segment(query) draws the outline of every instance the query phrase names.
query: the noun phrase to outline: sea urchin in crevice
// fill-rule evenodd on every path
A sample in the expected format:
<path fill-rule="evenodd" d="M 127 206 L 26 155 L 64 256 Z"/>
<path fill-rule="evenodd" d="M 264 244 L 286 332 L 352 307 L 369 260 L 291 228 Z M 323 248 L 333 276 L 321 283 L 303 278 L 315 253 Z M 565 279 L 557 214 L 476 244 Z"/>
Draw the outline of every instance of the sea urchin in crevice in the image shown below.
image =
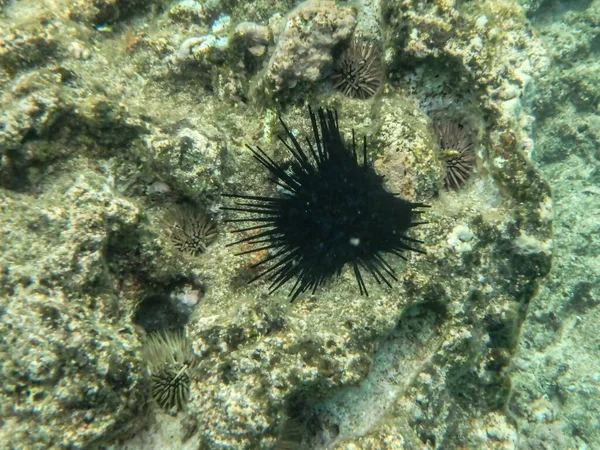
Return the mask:
<path fill-rule="evenodd" d="M 151 391 L 152 397 L 160 407 L 167 411 L 179 411 L 183 409 L 189 398 L 191 380 L 189 375 L 190 369 L 194 364 L 195 356 L 191 348 L 191 344 L 183 332 L 166 331 L 161 333 L 157 332 L 149 335 L 143 348 L 144 357 L 148 363 L 151 374 Z"/>
<path fill-rule="evenodd" d="M 269 291 L 274 292 L 288 281 L 295 279 L 290 295 L 292 302 L 300 294 L 309 290 L 314 293 L 317 288 L 335 276 L 340 275 L 343 267 L 348 264 L 353 270 L 361 294 L 368 295 L 362 271 L 369 273 L 376 281 L 391 286 L 390 280 L 397 280 L 394 269 L 384 258 L 384 253 L 391 253 L 404 258 L 402 252 L 408 250 L 423 253 L 417 246 L 422 241 L 406 236 L 409 229 L 425 222 L 415 220 L 415 216 L 422 212 L 418 208 L 427 207 L 422 203 L 412 203 L 385 189 L 382 176 L 378 175 L 367 161 L 366 136 L 363 140 L 362 150 L 357 147 L 353 130 L 351 144 L 347 145 L 340 134 L 337 112 L 320 108 L 316 115 L 309 107 L 314 143 L 307 136 L 304 148 L 280 117 L 287 139 L 278 136 L 293 157 L 291 167 L 287 170 L 259 147 L 248 147 L 256 160 L 269 170 L 273 182 L 284 191 L 279 197 L 230 194 L 225 196 L 237 199 L 235 205 L 224 209 L 250 214 L 244 218 L 228 219 L 229 222 L 253 224 L 233 231 L 237 233 L 252 233 L 228 245 L 249 244 L 254 247 L 238 255 L 268 250 L 268 254 L 253 266 L 262 269 L 250 282 L 266 276 L 271 283 Z"/>
<path fill-rule="evenodd" d="M 475 166 L 476 159 L 474 149 L 475 146 L 470 134 L 465 128 L 456 122 L 440 121 L 435 121 L 433 125 L 435 131 L 437 135 L 441 151 L 440 156 L 444 163 L 445 173 L 444 183 L 447 189 L 458 189 L 466 183 L 472 172 Z"/>
<path fill-rule="evenodd" d="M 172 243 L 179 251 L 193 256 L 197 256 L 205 252 L 208 246 L 216 240 L 217 236 L 217 230 L 212 220 L 208 217 L 198 211 L 190 205 L 180 205 L 169 208 L 162 220 L 162 222 Z"/>
<path fill-rule="evenodd" d="M 384 71 L 381 62 L 381 54 L 376 45 L 372 43 L 361 42 L 353 40 L 350 45 L 337 61 L 334 66 L 331 78 L 335 88 L 347 96 L 360 99 L 366 99 L 374 96 L 382 83 L 384 75 Z"/>

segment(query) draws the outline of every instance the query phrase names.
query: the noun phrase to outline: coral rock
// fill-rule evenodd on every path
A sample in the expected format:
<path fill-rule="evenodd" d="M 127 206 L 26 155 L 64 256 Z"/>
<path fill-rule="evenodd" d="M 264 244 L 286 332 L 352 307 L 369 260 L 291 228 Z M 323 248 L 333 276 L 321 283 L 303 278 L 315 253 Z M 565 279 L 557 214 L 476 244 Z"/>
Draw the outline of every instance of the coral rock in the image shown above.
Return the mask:
<path fill-rule="evenodd" d="M 332 65 L 331 49 L 339 42 L 349 38 L 355 26 L 355 15 L 352 9 L 337 6 L 334 1 L 324 1 L 310 0 L 302 3 L 287 16 L 284 29 L 280 37 L 276 48 L 269 62 L 266 75 L 266 82 L 277 92 L 287 88 L 292 88 L 299 82 L 303 81 L 314 82 L 320 78 L 324 70 Z"/>

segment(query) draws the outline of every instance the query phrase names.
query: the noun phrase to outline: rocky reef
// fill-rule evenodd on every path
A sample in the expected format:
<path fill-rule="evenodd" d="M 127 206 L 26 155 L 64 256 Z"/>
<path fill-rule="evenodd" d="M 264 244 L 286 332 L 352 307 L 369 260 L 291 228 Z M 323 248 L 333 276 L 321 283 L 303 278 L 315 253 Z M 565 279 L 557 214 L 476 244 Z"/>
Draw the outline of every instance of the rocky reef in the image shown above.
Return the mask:
<path fill-rule="evenodd" d="M 314 449 L 593 448 L 600 445 L 597 423 L 598 365 L 598 299 L 597 226 L 598 116 L 597 49 L 600 2 L 410 0 L 310 1 L 162 0 L 57 0 L 50 2 L 27 1 L 0 3 L 0 78 L 2 110 L 0 114 L 0 344 L 0 440 L 9 448 L 229 449 L 307 448 Z M 276 195 L 246 145 L 258 146 L 277 162 L 289 157 L 277 136 L 286 134 L 278 118 L 280 114 L 301 142 L 312 133 L 305 104 L 336 108 L 344 137 L 367 135 L 368 157 L 389 188 L 407 200 L 429 204 L 425 224 L 410 233 L 423 242 L 427 253 L 389 259 L 399 279 L 390 289 L 369 279 L 369 297 L 361 296 L 350 268 L 314 294 L 304 293 L 290 305 L 285 288 L 270 295 L 265 281 L 250 283 L 260 254 L 234 255 L 223 194 Z M 152 400 L 149 364 L 142 349 L 150 332 L 183 332 L 194 356 L 194 364 L 180 363 L 190 380 L 188 396 L 173 409 L 162 408 Z M 352 99 L 335 89 L 331 71 L 353 40 L 381 48 L 382 85 L 372 98 Z M 441 144 L 434 123 L 453 123 L 473 150 L 467 180 L 448 190 L 449 158 L 458 157 Z M 192 252 L 182 239 L 195 232 L 169 218 L 180 207 L 190 219 L 211 222 L 211 239 Z"/>
<path fill-rule="evenodd" d="M 595 400 L 600 392 L 599 324 L 600 280 L 598 225 L 594 217 L 599 215 L 600 133 L 600 82 L 598 73 L 600 2 L 582 2 L 549 2 L 547 10 L 540 8 L 531 13 L 531 21 L 553 61 L 551 68 L 539 80 L 534 101 L 536 120 L 534 128 L 535 147 L 532 158 L 545 178 L 552 181 L 554 225 L 553 266 L 551 273 L 544 281 L 523 328 L 520 346 L 513 360 L 512 375 L 514 394 L 508 406 L 518 423 L 521 449 L 598 447 L 598 405 Z"/>

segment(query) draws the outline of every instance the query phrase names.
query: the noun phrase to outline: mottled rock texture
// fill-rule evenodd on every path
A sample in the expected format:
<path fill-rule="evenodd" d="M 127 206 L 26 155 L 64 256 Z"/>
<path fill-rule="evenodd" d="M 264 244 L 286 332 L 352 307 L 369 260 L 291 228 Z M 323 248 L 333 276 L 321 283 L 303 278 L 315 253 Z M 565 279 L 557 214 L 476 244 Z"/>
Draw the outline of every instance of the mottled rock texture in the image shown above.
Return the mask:
<path fill-rule="evenodd" d="M 114 194 L 106 182 L 88 168 L 74 177 L 59 177 L 37 196 L 19 194 L 2 189 L 0 193 L 0 207 L 3 219 L 0 228 L 0 289 L 2 380 L 0 387 L 2 425 L 0 433 L 5 448 L 71 448 L 128 432 L 134 428 L 145 408 L 147 385 L 138 351 L 139 343 L 129 320 L 134 305 L 119 298 L 115 291 L 115 276 L 108 267 L 105 252 L 112 235 L 137 225 L 141 216 L 136 206 Z"/>
<path fill-rule="evenodd" d="M 355 18 L 354 11 L 350 8 L 339 6 L 337 2 L 332 1 L 308 0 L 301 3 L 285 17 L 285 24 L 278 38 L 276 47 L 267 67 L 264 82 L 267 86 L 268 95 L 277 95 L 284 90 L 294 88 L 298 83 L 307 82 L 314 82 L 324 77 L 324 71 L 330 69 L 333 61 L 331 53 L 334 46 L 350 37 L 355 25 Z"/>
<path fill-rule="evenodd" d="M 511 412 L 518 421 L 521 448 L 594 448 L 600 446 L 597 399 L 600 392 L 600 298 L 599 229 L 597 217 L 600 213 L 599 193 L 600 153 L 600 112 L 599 47 L 600 1 L 561 2 L 554 1 L 531 16 L 533 25 L 553 59 L 552 69 L 540 79 L 535 101 L 536 123 L 534 127 L 536 142 L 533 158 L 546 178 L 552 181 L 554 204 L 554 259 L 552 272 L 542 285 L 523 328 L 521 344 L 513 363 L 513 395 L 509 404 Z"/>
<path fill-rule="evenodd" d="M 531 305 L 540 281 L 550 270 L 553 249 L 551 188 L 532 161 L 562 163 L 544 169 L 549 178 L 565 172 L 560 147 L 593 149 L 597 96 L 593 86 L 595 40 L 573 39 L 576 51 L 552 18 L 540 16 L 540 2 L 378 1 L 239 2 L 231 0 L 196 2 L 53 1 L 24 0 L 3 6 L 0 58 L 1 113 L 0 118 L 0 289 L 2 441 L 16 448 L 83 447 L 187 449 L 326 448 L 518 448 L 520 442 L 575 445 L 581 432 L 594 443 L 593 424 L 574 403 L 592 404 L 596 380 L 591 357 L 565 368 L 547 358 L 546 349 L 562 349 L 567 360 L 578 342 L 593 345 L 593 314 L 597 293 L 588 278 L 596 276 L 592 241 L 585 244 L 586 221 L 561 236 L 581 248 L 580 261 L 559 260 L 552 284 L 589 265 L 564 288 L 570 305 L 555 311 L 561 289 L 550 283 L 541 290 L 551 302 Z M 368 136 L 368 157 L 392 191 L 432 206 L 413 237 L 424 241 L 427 254 L 388 259 L 400 278 L 391 290 L 368 280 L 370 297 L 360 296 L 351 270 L 312 296 L 303 294 L 290 306 L 285 290 L 269 296 L 264 281 L 249 285 L 257 255 L 234 256 L 220 208 L 224 192 L 277 196 L 244 144 L 258 145 L 279 162 L 289 154 L 275 137 L 284 131 L 277 118 L 280 113 L 301 142 L 311 131 L 304 102 L 338 108 L 343 135 Z M 193 369 L 190 400 L 185 410 L 171 418 L 150 402 L 146 365 L 139 354 L 145 332 L 156 329 L 185 327 L 199 362 Z M 333 90 L 327 72 L 350 38 L 364 36 L 382 43 L 387 80 L 375 98 L 365 101 L 345 98 Z M 431 124 L 436 119 L 456 121 L 470 130 L 477 152 L 476 171 L 460 191 L 445 191 L 439 147 Z M 218 240 L 198 257 L 177 253 L 159 219 L 174 204 L 194 205 L 218 220 Z M 567 8 L 563 21 L 587 36 L 596 31 L 597 2 L 578 2 L 579 8 Z M 567 74 L 578 90 L 559 85 L 555 62 L 584 54 L 582 64 Z M 177 314 L 179 292 L 195 292 L 192 316 Z M 565 99 L 581 112 L 574 127 L 567 108 L 555 114 L 550 105 Z M 582 187 L 595 153 L 568 154 L 585 161 L 578 172 Z M 565 183 L 555 189 L 564 206 L 573 202 Z M 531 21 L 549 34 L 547 47 L 531 30 Z M 561 342 L 544 326 L 569 331 Z M 549 379 L 537 385 L 526 376 L 535 372 Z M 582 214 L 565 209 L 563 224 Z M 533 128 L 532 104 L 542 120 Z M 535 141 L 554 142 L 541 153 Z M 564 397 L 574 406 L 562 410 Z"/>

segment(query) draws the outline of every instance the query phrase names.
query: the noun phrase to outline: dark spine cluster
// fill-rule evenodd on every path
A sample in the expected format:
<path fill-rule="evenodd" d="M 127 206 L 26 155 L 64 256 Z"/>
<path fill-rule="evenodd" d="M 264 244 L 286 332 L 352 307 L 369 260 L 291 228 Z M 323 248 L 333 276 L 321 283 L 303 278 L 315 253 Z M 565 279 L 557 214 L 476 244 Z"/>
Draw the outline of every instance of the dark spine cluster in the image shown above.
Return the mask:
<path fill-rule="evenodd" d="M 358 150 L 353 130 L 351 146 L 347 146 L 340 135 L 337 111 L 319 109 L 316 115 L 309 107 L 309 114 L 313 132 L 313 141 L 307 138 L 303 146 L 280 118 L 287 138 L 279 137 L 293 157 L 292 166 L 286 170 L 259 147 L 248 147 L 255 158 L 271 173 L 273 182 L 284 191 L 281 195 L 272 197 L 235 194 L 226 195 L 236 200 L 235 205 L 224 209 L 244 213 L 247 217 L 230 219 L 229 222 L 248 223 L 252 226 L 233 230 L 246 236 L 228 245 L 249 244 L 253 247 L 239 255 L 268 250 L 268 255 L 253 266 L 261 270 L 252 281 L 265 277 L 270 281 L 270 291 L 274 292 L 290 280 L 295 280 L 290 293 L 292 302 L 300 294 L 309 290 L 314 293 L 317 288 L 341 272 L 347 263 L 353 270 L 361 294 L 368 295 L 363 273 L 368 273 L 378 282 L 391 286 L 390 280 L 397 280 L 394 268 L 383 258 L 386 252 L 402 257 L 405 250 L 423 252 L 414 245 L 423 243 L 406 235 L 409 229 L 425 222 L 415 220 L 415 216 L 427 205 L 407 201 L 385 189 L 382 177 L 368 164 L 366 138 L 362 139 L 362 151 Z"/>

